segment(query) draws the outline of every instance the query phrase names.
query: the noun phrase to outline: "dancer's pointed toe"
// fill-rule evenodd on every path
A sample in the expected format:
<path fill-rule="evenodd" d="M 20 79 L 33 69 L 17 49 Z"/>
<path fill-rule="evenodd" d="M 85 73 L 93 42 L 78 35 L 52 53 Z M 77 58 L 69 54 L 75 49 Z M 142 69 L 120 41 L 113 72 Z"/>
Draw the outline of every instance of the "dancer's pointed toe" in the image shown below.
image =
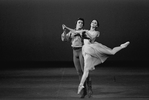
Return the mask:
<path fill-rule="evenodd" d="M 128 41 L 120 45 L 122 48 L 125 48 L 131 43 Z"/>
<path fill-rule="evenodd" d="M 83 85 L 79 85 L 77 94 L 80 94 L 81 90 L 85 87 Z"/>

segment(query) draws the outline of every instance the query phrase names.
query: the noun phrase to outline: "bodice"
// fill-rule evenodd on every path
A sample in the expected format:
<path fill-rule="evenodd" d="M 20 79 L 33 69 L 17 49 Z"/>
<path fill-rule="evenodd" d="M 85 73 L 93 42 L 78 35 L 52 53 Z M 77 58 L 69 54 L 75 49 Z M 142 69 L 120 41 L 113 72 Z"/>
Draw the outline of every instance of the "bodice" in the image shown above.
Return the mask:
<path fill-rule="evenodd" d="M 88 39 L 84 39 L 84 41 L 83 39 L 84 45 L 90 44 L 90 40 Z"/>
<path fill-rule="evenodd" d="M 100 35 L 96 33 L 98 32 L 88 31 L 86 32 L 88 33 L 83 33 L 82 37 L 83 35 L 84 44 L 87 44 L 95 42 L 96 37 L 98 37 Z"/>

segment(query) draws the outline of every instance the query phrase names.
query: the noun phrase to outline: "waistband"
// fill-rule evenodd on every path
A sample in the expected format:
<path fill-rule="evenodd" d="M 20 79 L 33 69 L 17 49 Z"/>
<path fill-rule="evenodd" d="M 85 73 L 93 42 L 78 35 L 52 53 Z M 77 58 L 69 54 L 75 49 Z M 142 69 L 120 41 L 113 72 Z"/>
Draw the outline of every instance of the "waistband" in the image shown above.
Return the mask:
<path fill-rule="evenodd" d="M 77 50 L 82 49 L 82 47 L 72 47 L 73 50 Z"/>

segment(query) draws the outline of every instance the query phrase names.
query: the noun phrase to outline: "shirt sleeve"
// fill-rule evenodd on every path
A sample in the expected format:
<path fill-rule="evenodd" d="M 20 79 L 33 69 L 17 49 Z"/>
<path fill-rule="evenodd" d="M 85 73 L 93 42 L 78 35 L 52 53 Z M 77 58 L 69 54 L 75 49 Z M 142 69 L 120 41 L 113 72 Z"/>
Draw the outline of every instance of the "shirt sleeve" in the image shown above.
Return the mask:
<path fill-rule="evenodd" d="M 63 32 L 61 35 L 61 40 L 64 41 L 69 41 L 71 38 L 71 32 L 65 33 L 67 32 Z"/>

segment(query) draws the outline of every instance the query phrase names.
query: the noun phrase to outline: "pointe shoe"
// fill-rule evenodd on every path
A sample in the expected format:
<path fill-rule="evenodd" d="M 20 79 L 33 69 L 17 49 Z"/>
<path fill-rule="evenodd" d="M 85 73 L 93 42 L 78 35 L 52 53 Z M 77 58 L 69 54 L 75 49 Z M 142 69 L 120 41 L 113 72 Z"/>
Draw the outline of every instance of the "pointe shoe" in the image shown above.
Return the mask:
<path fill-rule="evenodd" d="M 79 85 L 77 94 L 80 94 L 81 90 L 85 87 L 83 85 Z"/>
<path fill-rule="evenodd" d="M 120 45 L 122 48 L 128 47 L 127 46 L 131 43 L 129 41 Z"/>

